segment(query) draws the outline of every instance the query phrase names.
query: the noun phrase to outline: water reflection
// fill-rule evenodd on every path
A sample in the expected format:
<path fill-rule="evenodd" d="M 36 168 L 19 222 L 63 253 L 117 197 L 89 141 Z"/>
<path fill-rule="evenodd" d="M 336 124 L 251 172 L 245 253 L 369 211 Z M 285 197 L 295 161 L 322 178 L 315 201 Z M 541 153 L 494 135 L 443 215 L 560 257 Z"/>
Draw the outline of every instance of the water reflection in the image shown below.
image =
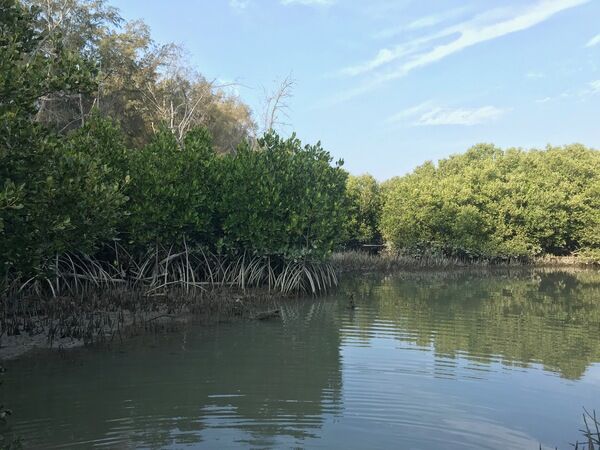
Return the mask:
<path fill-rule="evenodd" d="M 226 434 L 225 442 L 262 447 L 276 447 L 282 441 L 293 442 L 315 436 L 325 417 L 336 414 L 339 410 L 341 384 L 338 330 L 334 323 L 335 303 L 293 304 L 285 306 L 284 322 L 232 324 L 206 329 L 192 329 L 183 334 L 159 337 L 153 342 L 128 343 L 118 352 L 81 352 L 64 360 L 49 358 L 16 362 L 10 365 L 8 374 L 19 373 L 8 380 L 10 391 L 5 390 L 16 412 L 16 431 L 29 438 L 27 446 L 41 448 L 90 445 L 161 447 L 197 443 Z"/>
<path fill-rule="evenodd" d="M 3 403 L 16 411 L 12 421 L 15 431 L 25 438 L 26 448 L 184 448 L 288 448 L 292 447 L 461 449 L 468 448 L 538 448 L 539 443 L 563 447 L 577 438 L 581 406 L 600 408 L 600 274 L 592 272 L 502 270 L 493 272 L 416 273 L 387 276 L 374 275 L 347 279 L 338 293 L 329 298 L 282 302 L 283 321 L 228 324 L 211 327 L 192 326 L 180 333 L 136 339 L 109 351 L 77 351 L 62 359 L 55 356 L 28 358 L 10 363 L 1 394 Z M 357 309 L 348 308 L 348 294 L 353 293 Z"/>
<path fill-rule="evenodd" d="M 391 333 L 400 341 L 426 350 L 430 349 L 440 358 L 441 365 L 454 365 L 448 359 L 464 358 L 472 363 L 474 369 L 486 370 L 485 366 L 495 362 L 526 368 L 532 363 L 541 363 L 547 370 L 556 371 L 566 378 L 577 379 L 581 377 L 590 363 L 600 361 L 600 276 L 597 272 L 536 270 L 528 271 L 521 270 L 497 271 L 491 276 L 477 272 L 414 273 L 391 277 L 371 277 L 367 279 L 349 281 L 347 290 L 359 292 L 368 305 L 355 312 L 352 325 L 345 330 L 345 335 L 368 343 L 370 338 L 376 335 Z"/>

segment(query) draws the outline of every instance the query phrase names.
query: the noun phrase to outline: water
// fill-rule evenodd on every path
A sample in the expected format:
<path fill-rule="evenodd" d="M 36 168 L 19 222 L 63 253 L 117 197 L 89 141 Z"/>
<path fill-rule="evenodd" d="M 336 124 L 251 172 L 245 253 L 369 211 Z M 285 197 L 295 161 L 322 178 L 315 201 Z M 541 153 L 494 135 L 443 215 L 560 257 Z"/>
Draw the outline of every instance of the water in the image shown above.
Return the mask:
<path fill-rule="evenodd" d="M 283 320 L 191 327 L 168 335 L 139 337 L 111 350 L 79 350 L 63 356 L 37 355 L 9 363 L 1 391 L 2 403 L 15 410 L 10 422 L 14 432 L 23 437 L 25 448 L 270 448 L 537 449 L 542 446 L 566 448 L 580 436 L 582 407 L 600 409 L 600 274 L 592 272 L 497 271 L 493 273 L 456 272 L 354 277 L 346 281 L 335 297 L 282 302 Z M 348 294 L 353 292 L 358 308 L 348 309 Z"/>

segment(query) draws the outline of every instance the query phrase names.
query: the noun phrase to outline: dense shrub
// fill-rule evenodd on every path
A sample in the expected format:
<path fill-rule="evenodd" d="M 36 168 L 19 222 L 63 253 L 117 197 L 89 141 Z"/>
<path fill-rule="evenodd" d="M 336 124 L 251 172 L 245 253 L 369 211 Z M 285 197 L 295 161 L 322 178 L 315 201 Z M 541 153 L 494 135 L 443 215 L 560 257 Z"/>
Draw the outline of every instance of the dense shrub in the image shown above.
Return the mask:
<path fill-rule="evenodd" d="M 560 255 L 600 247 L 600 152 L 577 145 L 528 151 L 517 149 L 501 150 L 491 145 L 478 145 L 461 155 L 456 155 L 440 161 L 438 165 L 426 163 L 407 176 L 395 179 L 387 186 L 386 201 L 383 211 L 382 228 L 386 240 L 395 248 L 420 251 L 424 249 L 441 251 L 446 254 L 469 257 L 522 257 L 547 253 Z"/>
<path fill-rule="evenodd" d="M 171 131 L 165 129 L 157 133 L 149 144 L 138 150 L 130 150 L 130 178 L 125 191 L 129 199 L 127 206 L 129 216 L 123 226 L 123 235 L 125 242 L 138 249 L 157 243 L 165 245 L 182 242 L 184 237 L 192 243 L 207 243 L 215 239 L 214 223 L 216 208 L 215 184 L 216 176 L 215 154 L 212 149 L 210 136 L 206 130 L 199 128 L 188 133 L 180 146 Z"/>
<path fill-rule="evenodd" d="M 227 251 L 249 251 L 254 254 L 282 256 L 288 258 L 308 257 L 319 258 L 326 256 L 343 237 L 346 209 L 345 186 L 347 174 L 341 168 L 341 162 L 331 166 L 331 157 L 319 144 L 302 146 L 300 142 L 294 135 L 285 141 L 271 131 L 258 141 L 256 150 L 247 145 L 241 147 L 235 155 L 225 156 L 221 161 L 221 188 L 220 209 L 222 220 L 223 245 Z"/>
<path fill-rule="evenodd" d="M 0 160 L 0 177 L 4 190 L 2 195 L 4 204 L 0 209 L 0 247 L 7 272 L 9 268 L 27 273 L 41 270 L 44 262 L 53 255 L 75 250 L 90 252 L 103 242 L 115 236 L 115 228 L 121 216 L 121 209 L 125 202 L 118 183 L 114 180 L 111 168 L 98 156 L 92 155 L 74 139 L 52 136 L 35 127 L 29 127 L 27 140 L 16 143 L 13 138 L 8 146 L 5 139 Z"/>
<path fill-rule="evenodd" d="M 33 122 L 38 97 L 52 90 L 60 90 L 66 94 L 73 89 L 82 90 L 91 86 L 89 67 L 85 61 L 64 51 L 57 45 L 54 54 L 36 51 L 40 40 L 51 38 L 34 31 L 33 14 L 16 1 L 2 0 L 2 12 L 0 18 L 0 252 L 2 259 L 0 274 L 3 278 L 10 272 L 30 274 L 44 270 L 44 262 L 56 254 L 74 250 L 92 251 L 98 243 L 112 236 L 119 209 L 125 200 L 109 175 L 112 169 L 99 156 L 91 154 L 74 140 L 53 135 Z"/>
<path fill-rule="evenodd" d="M 346 188 L 349 201 L 349 210 L 347 226 L 347 246 L 352 247 L 363 244 L 373 244 L 381 242 L 380 225 L 380 220 L 382 205 L 382 196 L 381 189 L 374 177 L 368 174 L 358 176 L 349 176 L 347 182 Z"/>
<path fill-rule="evenodd" d="M 347 175 L 319 145 L 303 147 L 296 137 L 285 140 L 272 133 L 254 143 L 245 143 L 236 153 L 222 157 L 216 156 L 208 132 L 200 127 L 176 137 L 167 127 L 157 133 L 149 144 L 139 149 L 128 148 L 123 132 L 111 122 L 96 115 L 81 117 L 79 129 L 65 135 L 43 128 L 35 120 L 41 98 L 47 95 L 77 97 L 95 88 L 93 66 L 80 55 L 67 52 L 61 46 L 60 35 L 46 36 L 34 26 L 36 15 L 16 0 L 1 0 L 0 57 L 0 229 L 1 277 L 28 277 L 50 272 L 56 257 L 71 252 L 92 253 L 112 264 L 111 253 L 96 253 L 117 238 L 133 253 L 147 251 L 147 247 L 181 245 L 184 237 L 189 245 L 207 247 L 233 255 L 277 256 L 287 260 L 305 257 L 313 260 L 325 257 L 343 237 L 346 212 L 345 184 Z"/>

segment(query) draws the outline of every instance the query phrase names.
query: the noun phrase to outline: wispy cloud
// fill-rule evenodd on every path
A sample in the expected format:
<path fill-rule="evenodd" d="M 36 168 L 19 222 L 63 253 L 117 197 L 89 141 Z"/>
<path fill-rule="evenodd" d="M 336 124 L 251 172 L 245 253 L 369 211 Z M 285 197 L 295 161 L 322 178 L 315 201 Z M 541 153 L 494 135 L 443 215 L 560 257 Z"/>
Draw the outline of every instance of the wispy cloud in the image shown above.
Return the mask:
<path fill-rule="evenodd" d="M 386 122 L 391 123 L 397 123 L 404 122 L 410 119 L 414 119 L 415 116 L 418 116 L 428 110 L 431 110 L 437 108 L 432 100 L 428 100 L 421 103 L 401 111 L 395 114 L 388 118 Z"/>
<path fill-rule="evenodd" d="M 280 0 L 280 3 L 284 5 L 291 5 L 298 4 L 296 5 L 315 6 L 327 6 L 331 5 L 336 1 L 334 0 Z"/>
<path fill-rule="evenodd" d="M 363 88 L 353 90 L 357 92 L 367 91 L 381 84 L 404 76 L 414 70 L 434 63 L 472 46 L 516 32 L 525 30 L 545 21 L 560 12 L 586 3 L 591 0 L 541 0 L 534 4 L 515 8 L 494 9 L 453 26 L 448 27 L 437 32 L 405 42 L 399 43 L 396 47 L 382 49 L 371 59 L 362 63 L 342 69 L 340 73 L 347 76 L 355 76 L 373 72 L 385 65 L 398 62 L 392 70 L 374 75 Z M 344 96 L 349 99 L 349 94 Z"/>
<path fill-rule="evenodd" d="M 589 82 L 582 86 L 569 88 L 555 95 L 549 96 L 536 100 L 536 103 L 544 103 L 558 101 L 574 100 L 584 101 L 588 100 L 591 95 L 600 94 L 600 79 Z"/>
<path fill-rule="evenodd" d="M 585 47 L 592 47 L 597 45 L 600 44 L 600 34 L 597 34 L 597 35 L 593 37 L 586 43 Z"/>
<path fill-rule="evenodd" d="M 385 48 L 380 50 L 375 57 L 362 63 L 344 68 L 340 72 L 341 75 L 350 76 L 355 76 L 370 72 L 386 64 L 394 61 L 403 56 L 412 54 L 418 50 L 421 46 L 426 41 L 422 39 L 417 39 L 412 41 L 402 44 L 390 49 Z"/>
<path fill-rule="evenodd" d="M 232 9 L 238 12 L 245 10 L 248 6 L 250 2 L 250 0 L 229 0 L 229 4 Z"/>
<path fill-rule="evenodd" d="M 387 123 L 406 123 L 412 126 L 458 125 L 465 126 L 471 126 L 490 122 L 496 120 L 506 113 L 509 109 L 503 109 L 492 106 L 485 106 L 474 108 L 451 108 L 436 106 L 432 101 L 428 101 L 402 111 L 388 118 Z"/>
<path fill-rule="evenodd" d="M 466 6 L 458 8 L 437 14 L 428 15 L 414 20 L 406 24 L 404 24 L 394 27 L 385 29 L 374 34 L 373 37 L 377 39 L 385 39 L 394 37 L 401 33 L 409 31 L 414 31 L 433 27 L 442 23 L 463 15 L 467 10 Z"/>

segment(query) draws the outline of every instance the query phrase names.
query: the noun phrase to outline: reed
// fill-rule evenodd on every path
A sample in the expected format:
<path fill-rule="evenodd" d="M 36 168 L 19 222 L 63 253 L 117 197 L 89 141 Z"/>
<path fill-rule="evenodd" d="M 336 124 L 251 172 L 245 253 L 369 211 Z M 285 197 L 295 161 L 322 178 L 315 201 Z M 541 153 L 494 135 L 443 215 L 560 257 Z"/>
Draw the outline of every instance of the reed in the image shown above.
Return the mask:
<path fill-rule="evenodd" d="M 583 417 L 583 421 L 584 425 L 582 429 L 579 430 L 583 437 L 583 440 L 579 440 L 569 445 L 576 450 L 600 450 L 600 417 L 597 416 L 595 409 L 591 412 L 584 408 Z M 542 450 L 542 446 L 540 443 L 539 449 Z M 557 446 L 554 450 L 558 450 Z"/>
<path fill-rule="evenodd" d="M 597 417 L 595 409 L 591 413 L 584 408 L 583 418 L 584 428 L 579 431 L 585 436 L 582 442 L 577 441 L 574 445 L 574 449 L 585 450 L 596 450 L 600 449 L 600 418 Z"/>
<path fill-rule="evenodd" d="M 501 264 L 517 266 L 523 266 L 525 261 L 517 259 L 498 261 L 487 259 L 469 259 L 457 257 L 444 256 L 437 253 L 424 253 L 420 255 L 410 255 L 385 251 L 378 254 L 374 254 L 361 251 L 347 251 L 333 254 L 331 264 L 340 272 L 367 271 L 381 271 L 386 272 L 398 270 L 405 270 L 421 268 L 437 268 L 468 267 L 472 266 L 483 267 Z"/>

